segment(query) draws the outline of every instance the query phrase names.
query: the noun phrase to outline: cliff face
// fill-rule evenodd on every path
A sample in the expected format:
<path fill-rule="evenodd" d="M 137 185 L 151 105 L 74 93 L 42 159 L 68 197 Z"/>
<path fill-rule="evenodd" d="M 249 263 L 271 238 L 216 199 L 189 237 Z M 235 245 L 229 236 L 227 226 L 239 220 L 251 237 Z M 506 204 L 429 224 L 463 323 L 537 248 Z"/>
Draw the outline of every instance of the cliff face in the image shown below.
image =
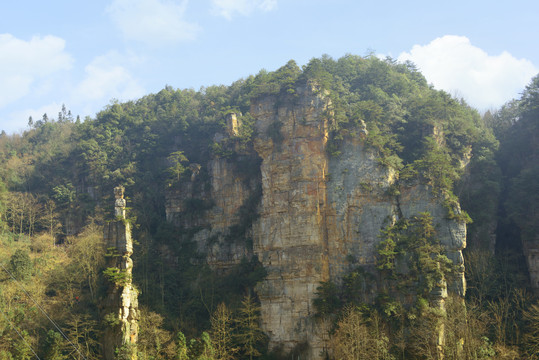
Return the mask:
<path fill-rule="evenodd" d="M 523 248 L 526 258 L 531 285 L 535 291 L 539 292 L 539 246 L 537 241 L 533 242 L 529 241 L 523 241 Z"/>
<path fill-rule="evenodd" d="M 314 320 L 313 298 L 321 281 L 339 281 L 345 273 L 358 266 L 373 267 L 380 230 L 398 218 L 412 216 L 422 212 L 429 212 L 435 220 L 440 240 L 447 250 L 448 257 L 458 264 L 463 264 L 462 250 L 465 246 L 466 229 L 464 224 L 447 219 L 447 211 L 426 185 L 400 186 L 400 192 L 394 191 L 397 179 L 393 170 L 379 164 L 376 153 L 365 146 L 366 129 L 353 139 L 344 139 L 339 156 L 328 156 L 326 150 L 331 112 L 331 101 L 313 85 L 297 89 L 293 99 L 284 103 L 271 96 L 252 102 L 250 114 L 254 117 L 257 136 L 254 141 L 254 150 L 261 159 L 260 170 L 261 197 L 257 210 L 259 216 L 249 229 L 253 242 L 253 252 L 267 271 L 266 279 L 258 284 L 256 290 L 261 302 L 263 328 L 270 338 L 270 347 L 282 346 L 285 351 L 307 342 L 311 358 L 318 358 L 324 347 L 324 332 Z M 217 233 L 224 233 L 239 221 L 238 211 L 255 191 L 256 184 L 245 184 L 238 179 L 233 164 L 222 159 L 215 159 L 208 164 L 211 181 L 210 197 L 216 204 L 205 213 L 204 220 L 211 230 L 205 229 L 194 235 L 201 250 L 206 247 L 208 263 L 224 267 L 227 261 L 234 262 L 250 251 L 233 245 L 221 246 L 225 242 L 218 241 L 209 246 L 207 240 Z M 167 215 L 171 220 L 181 212 L 176 206 L 190 196 L 188 189 L 174 193 L 169 199 Z M 449 287 L 462 296 L 465 291 L 464 270 L 463 266 L 457 280 Z M 442 301 L 446 294 L 443 290 L 440 295 Z"/>
<path fill-rule="evenodd" d="M 317 349 L 313 341 L 317 337 L 315 324 L 311 317 L 314 313 L 312 302 L 320 282 L 330 280 L 330 262 L 331 248 L 328 225 L 328 196 L 329 161 L 324 149 L 328 138 L 328 125 L 324 115 L 329 103 L 321 94 L 315 94 L 316 88 L 298 89 L 297 103 L 278 106 L 273 98 L 263 99 L 253 105 L 250 112 L 257 119 L 256 128 L 259 136 L 255 141 L 255 148 L 262 160 L 261 170 L 262 178 L 262 199 L 260 207 L 260 220 L 253 226 L 254 250 L 269 275 L 257 288 L 262 310 L 262 326 L 270 338 L 270 346 L 282 345 L 286 351 L 305 341 Z"/>
<path fill-rule="evenodd" d="M 250 236 L 251 230 L 241 215 L 246 211 L 245 207 L 257 197 L 259 186 L 259 178 L 247 179 L 243 176 L 238 168 L 238 158 L 235 162 L 225 158 L 214 158 L 204 165 L 205 174 L 192 173 L 190 181 L 182 183 L 179 188 L 170 190 L 167 195 L 166 212 L 167 220 L 188 229 L 199 229 L 193 236 L 199 252 L 206 254 L 206 262 L 213 267 L 223 270 L 240 263 L 243 258 L 252 258 L 252 248 L 246 246 L 243 240 L 246 236 Z M 239 155 L 239 161 L 258 164 L 256 156 L 253 160 L 253 154 Z M 202 178 L 209 177 L 209 182 Z"/>

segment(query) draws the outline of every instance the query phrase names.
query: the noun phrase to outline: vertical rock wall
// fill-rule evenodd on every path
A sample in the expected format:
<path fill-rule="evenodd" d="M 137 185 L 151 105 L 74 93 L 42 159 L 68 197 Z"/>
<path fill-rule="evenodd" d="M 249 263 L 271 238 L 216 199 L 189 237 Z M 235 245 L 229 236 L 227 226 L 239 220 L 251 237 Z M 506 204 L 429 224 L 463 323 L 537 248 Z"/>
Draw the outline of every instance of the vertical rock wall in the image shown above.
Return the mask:
<path fill-rule="evenodd" d="M 252 106 L 251 113 L 256 119 L 257 138 L 255 142 L 255 149 L 261 158 L 262 190 L 263 194 L 260 209 L 260 219 L 254 226 L 254 250 L 267 272 L 267 277 L 256 289 L 261 302 L 262 314 L 262 326 L 270 338 L 270 347 L 283 346 L 284 350 L 289 350 L 302 343 L 311 343 L 316 331 L 312 317 L 314 313 L 312 302 L 320 282 L 329 280 L 328 237 L 326 230 L 328 160 L 325 151 L 328 134 L 328 127 L 325 118 L 329 103 L 315 87 L 298 88 L 295 101 L 278 106 L 274 98 L 264 98 Z"/>
<path fill-rule="evenodd" d="M 330 280 L 338 283 L 344 274 L 358 266 L 374 267 L 376 247 L 380 240 L 380 230 L 400 217 L 408 217 L 429 211 L 435 220 L 440 240 L 447 250 L 448 257 L 458 264 L 463 264 L 462 251 L 465 245 L 465 225 L 447 218 L 447 211 L 442 205 L 442 200 L 434 197 L 430 188 L 419 185 L 404 187 L 399 195 L 393 191 L 397 180 L 393 170 L 380 165 L 374 152 L 365 147 L 366 128 L 357 138 L 344 139 L 339 156 L 329 157 L 326 151 L 331 103 L 315 86 L 297 90 L 297 96 L 288 102 L 278 102 L 270 96 L 252 104 L 251 113 L 255 118 L 258 136 L 255 140 L 255 148 L 262 160 L 261 168 L 263 197 L 260 207 L 260 218 L 253 228 L 255 252 L 268 272 L 268 277 L 256 287 L 262 306 L 262 325 L 270 338 L 270 347 L 282 346 L 286 352 L 307 342 L 310 358 L 322 357 L 324 330 L 319 328 L 313 318 L 314 310 L 312 302 L 320 282 Z M 459 279 L 450 287 L 463 296 L 465 289 L 463 265 Z M 440 291 L 441 303 L 446 295 L 446 291 Z M 279 128 L 279 134 L 271 133 Z"/>
<path fill-rule="evenodd" d="M 526 258 L 526 260 L 532 288 L 539 294 L 539 246 L 537 241 L 534 242 L 530 241 L 523 241 L 523 252 Z"/>
<path fill-rule="evenodd" d="M 130 225 L 125 219 L 125 201 L 123 197 L 123 187 L 116 187 L 115 192 L 116 199 L 115 206 L 116 220 L 106 224 L 104 231 L 104 237 L 107 250 L 107 257 L 106 266 L 109 271 L 116 271 L 117 275 L 113 278 L 109 278 L 107 293 L 103 306 L 103 318 L 105 325 L 103 340 L 104 359 L 112 360 L 117 358 L 117 350 L 127 353 L 132 360 L 137 358 L 136 346 L 138 335 L 138 293 L 132 282 L 132 273 L 133 263 L 130 257 L 133 251 Z"/>
<path fill-rule="evenodd" d="M 236 163 L 225 158 L 216 157 L 203 165 L 209 176 L 209 183 L 197 177 L 192 177 L 191 180 L 180 184 L 179 188 L 170 189 L 167 196 L 166 211 L 167 220 L 188 229 L 198 229 L 193 236 L 199 252 L 206 255 L 206 262 L 214 268 L 224 270 L 240 263 L 243 258 L 251 259 L 253 250 L 247 246 L 243 240 L 245 236 L 235 237 L 229 236 L 233 227 L 238 227 L 242 220 L 240 214 L 241 210 L 257 193 L 259 178 L 247 179 L 241 176 Z M 253 159 L 253 154 L 238 155 L 246 162 L 250 161 L 258 165 Z M 194 203 L 203 204 L 203 208 L 194 211 L 188 207 Z M 245 232 L 251 232 L 249 227 Z"/>

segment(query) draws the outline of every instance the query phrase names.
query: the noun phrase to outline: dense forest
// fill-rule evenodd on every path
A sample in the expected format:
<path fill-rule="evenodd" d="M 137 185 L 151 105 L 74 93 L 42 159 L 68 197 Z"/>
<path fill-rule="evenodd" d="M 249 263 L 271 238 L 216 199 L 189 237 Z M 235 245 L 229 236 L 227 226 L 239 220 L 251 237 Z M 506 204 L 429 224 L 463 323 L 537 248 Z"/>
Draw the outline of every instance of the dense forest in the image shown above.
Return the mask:
<path fill-rule="evenodd" d="M 349 55 L 336 60 L 323 55 L 300 68 L 293 60 L 273 72 L 263 71 L 225 86 L 179 90 L 168 86 L 159 92 L 126 103 L 112 102 L 93 118 L 73 116 L 65 106 L 56 117 L 44 114 L 42 119 L 28 119 L 28 129 L 21 134 L 0 134 L 0 359 L 101 359 L 100 339 L 105 325 L 99 310 L 106 284 L 103 224 L 113 218 L 114 187 L 122 184 L 126 188 L 129 221 L 134 227 L 134 282 L 139 290 L 140 314 L 138 352 L 139 359 L 204 359 L 301 358 L 301 346 L 289 355 L 267 347 L 267 339 L 258 325 L 259 306 L 254 287 L 266 274 L 256 257 L 246 259 L 224 273 L 208 267 L 190 237 L 190 230 L 166 221 L 165 206 L 167 192 L 179 188 L 192 171 L 191 164 L 202 164 L 212 157 L 238 158 L 242 149 L 250 149 L 256 133 L 250 107 L 252 100 L 271 95 L 283 102 L 296 102 L 298 87 L 314 82 L 332 101 L 328 117 L 331 131 L 326 148 L 329 157 L 339 157 L 343 138 L 359 138 L 364 130 L 367 146 L 378 154 L 379 165 L 393 169 L 402 183 L 417 181 L 428 184 L 444 203 L 449 217 L 468 224 L 465 311 L 459 299 L 449 297 L 444 324 L 447 345 L 440 351 L 427 340 L 435 310 L 421 299 L 428 298 L 440 276 L 450 276 L 453 267 L 437 243 L 428 213 L 398 222 L 381 231 L 376 274 L 367 274 L 359 269 L 348 274 L 340 284 L 321 283 L 315 304 L 319 320 L 330 323 L 329 342 L 335 359 L 439 359 L 539 359 L 539 301 L 532 289 L 524 255 L 530 245 L 539 243 L 539 156 L 539 75 L 523 91 L 521 97 L 483 115 L 462 101 L 432 87 L 412 63 L 399 63 L 393 60 Z M 392 280 L 397 288 L 407 288 L 394 272 L 395 255 L 407 251 L 416 274 L 415 303 L 410 309 L 381 296 L 372 301 L 358 295 L 370 275 Z M 215 141 L 215 134 L 226 132 L 226 117 L 237 113 L 242 124 L 235 147 Z M 279 142 L 278 122 L 267 134 Z M 210 204 L 192 202 L 194 214 Z M 254 176 L 250 162 L 244 167 L 245 177 Z M 464 211 L 454 211 L 458 202 Z"/>

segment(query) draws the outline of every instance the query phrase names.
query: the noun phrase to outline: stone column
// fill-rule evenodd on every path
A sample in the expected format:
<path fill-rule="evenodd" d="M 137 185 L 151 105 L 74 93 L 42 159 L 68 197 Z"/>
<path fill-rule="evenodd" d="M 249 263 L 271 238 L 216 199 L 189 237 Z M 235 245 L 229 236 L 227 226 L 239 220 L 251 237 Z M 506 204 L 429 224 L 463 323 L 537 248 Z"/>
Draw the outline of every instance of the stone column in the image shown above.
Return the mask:
<path fill-rule="evenodd" d="M 107 249 L 105 274 L 108 284 L 107 294 L 103 306 L 103 312 L 102 316 L 105 326 L 103 342 L 104 360 L 111 360 L 116 359 L 119 353 L 127 354 L 123 358 L 137 359 L 136 346 L 138 335 L 138 292 L 132 283 L 132 271 L 133 263 L 131 259 L 133 248 L 130 225 L 125 216 L 126 201 L 124 197 L 124 188 L 120 186 L 114 189 L 115 197 L 115 219 L 104 226 L 104 237 Z"/>

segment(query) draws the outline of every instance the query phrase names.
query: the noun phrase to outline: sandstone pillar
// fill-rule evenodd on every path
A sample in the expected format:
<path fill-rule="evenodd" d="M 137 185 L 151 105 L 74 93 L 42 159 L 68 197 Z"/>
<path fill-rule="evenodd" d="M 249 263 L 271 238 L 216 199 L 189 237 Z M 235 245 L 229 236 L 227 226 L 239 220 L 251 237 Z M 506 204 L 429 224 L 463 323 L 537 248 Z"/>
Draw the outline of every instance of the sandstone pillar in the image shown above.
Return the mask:
<path fill-rule="evenodd" d="M 133 247 L 130 225 L 125 216 L 125 209 L 124 188 L 120 186 L 114 189 L 115 197 L 115 220 L 111 221 L 105 225 L 104 232 L 107 254 L 105 275 L 108 282 L 107 294 L 104 302 L 103 319 L 105 326 L 103 342 L 104 359 L 109 360 L 116 359 L 121 353 L 123 358 L 128 358 L 136 360 L 136 345 L 138 334 L 138 302 L 137 297 L 138 293 L 132 282 L 132 271 L 133 263 L 131 258 Z"/>

